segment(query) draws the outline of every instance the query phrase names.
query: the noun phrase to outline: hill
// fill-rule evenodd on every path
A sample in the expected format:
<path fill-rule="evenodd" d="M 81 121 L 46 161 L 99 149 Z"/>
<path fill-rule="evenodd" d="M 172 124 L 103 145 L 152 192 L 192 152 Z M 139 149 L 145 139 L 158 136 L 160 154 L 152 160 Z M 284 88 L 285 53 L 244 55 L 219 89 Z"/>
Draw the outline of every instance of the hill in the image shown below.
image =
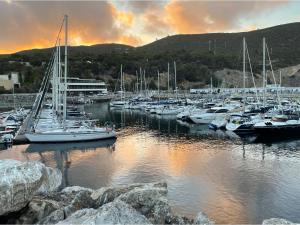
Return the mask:
<path fill-rule="evenodd" d="M 70 76 L 102 79 L 106 81 L 113 90 L 119 77 L 120 64 L 123 64 L 124 71 L 132 79 L 126 83 L 128 91 L 134 86 L 135 76 L 138 72 L 140 68 L 145 69 L 147 78 L 152 88 L 155 88 L 157 75 L 157 71 L 163 72 L 167 72 L 167 63 L 170 62 L 171 78 L 174 74 L 173 61 L 176 61 L 177 69 L 177 77 L 179 85 L 186 88 L 203 86 L 209 83 L 212 76 L 216 87 L 222 83 L 222 73 L 215 73 L 224 69 L 235 70 L 242 70 L 242 37 L 246 38 L 254 73 L 260 74 L 262 69 L 262 37 L 266 38 L 274 70 L 300 64 L 300 23 L 291 23 L 263 29 L 246 32 L 234 33 L 186 34 L 169 36 L 140 47 L 134 47 L 126 45 L 116 44 L 101 44 L 89 46 L 71 46 L 69 50 L 70 58 Z M 8 55 L 4 55 L 0 56 L 0 74 L 11 71 L 17 71 L 21 73 L 25 86 L 34 91 L 39 85 L 44 67 L 43 63 L 49 60 L 52 48 L 40 49 L 27 50 Z M 238 80 L 237 76 L 238 72 L 227 72 L 226 80 Z M 33 66 L 29 67 L 19 64 L 22 62 L 28 62 Z M 299 85 L 298 81 L 292 85 Z M 170 84 L 175 84 L 173 79 Z M 15 63 L 7 63 L 12 61 Z"/>
<path fill-rule="evenodd" d="M 149 52 L 161 53 L 169 51 L 184 50 L 191 52 L 197 52 L 204 53 L 209 51 L 209 49 L 217 54 L 234 55 L 241 55 L 242 45 L 242 38 L 245 36 L 251 58 L 255 59 L 257 58 L 262 59 L 262 39 L 264 36 L 269 47 L 272 60 L 279 66 L 288 66 L 300 63 L 300 22 L 281 25 L 268 28 L 246 32 L 234 33 L 220 33 L 198 34 L 184 34 L 169 36 L 151 43 L 138 48 L 140 51 Z"/>

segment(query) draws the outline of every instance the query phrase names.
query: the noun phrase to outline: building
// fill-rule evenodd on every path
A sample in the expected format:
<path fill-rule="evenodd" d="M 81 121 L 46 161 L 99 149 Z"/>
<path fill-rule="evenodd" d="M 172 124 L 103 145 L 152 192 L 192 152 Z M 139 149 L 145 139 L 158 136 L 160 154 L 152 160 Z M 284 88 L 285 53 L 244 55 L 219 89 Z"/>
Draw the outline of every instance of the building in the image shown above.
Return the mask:
<path fill-rule="evenodd" d="M 19 73 L 15 72 L 11 72 L 10 74 L 6 74 L 0 75 L 0 87 L 2 87 L 6 90 L 12 90 L 14 86 L 15 87 L 19 88 L 20 86 L 19 77 Z"/>
<path fill-rule="evenodd" d="M 88 95 L 90 94 L 107 95 L 108 92 L 107 89 L 105 82 L 100 81 L 95 79 L 83 79 L 71 77 L 69 78 L 67 78 L 67 85 L 68 91 L 70 95 L 76 95 L 83 94 Z"/>

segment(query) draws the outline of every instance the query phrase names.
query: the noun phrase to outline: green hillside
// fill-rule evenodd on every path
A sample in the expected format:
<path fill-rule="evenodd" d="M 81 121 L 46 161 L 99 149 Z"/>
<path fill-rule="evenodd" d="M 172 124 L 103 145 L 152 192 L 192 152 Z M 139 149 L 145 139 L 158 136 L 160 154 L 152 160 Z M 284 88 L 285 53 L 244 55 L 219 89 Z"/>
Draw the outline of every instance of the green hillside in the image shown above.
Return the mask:
<path fill-rule="evenodd" d="M 170 62 L 171 68 L 171 74 L 173 74 L 173 61 L 176 61 L 177 67 L 178 84 L 186 88 L 203 86 L 210 82 L 210 77 L 213 77 L 215 85 L 219 84 L 218 78 L 214 76 L 214 72 L 225 68 L 241 70 L 242 66 L 242 38 L 246 37 L 253 68 L 256 73 L 260 73 L 261 69 L 262 55 L 262 38 L 266 37 L 274 69 L 300 64 L 300 23 L 292 23 L 254 31 L 238 33 L 222 33 L 179 35 L 169 36 L 146 45 L 136 48 L 131 46 L 118 44 L 101 44 L 90 46 L 73 46 L 69 48 L 70 72 L 70 76 L 75 76 L 89 78 L 95 78 L 104 80 L 109 84 L 109 88 L 113 90 L 116 84 L 119 74 L 120 65 L 123 64 L 124 72 L 130 77 L 126 84 L 128 89 L 134 86 L 135 75 L 140 67 L 145 69 L 148 80 L 152 87 L 155 88 L 155 80 L 157 75 L 157 71 L 163 72 L 167 72 L 167 63 Z M 45 66 L 45 62 L 49 60 L 52 49 L 36 49 L 23 51 L 13 54 L 0 56 L 0 74 L 12 71 L 18 71 L 22 75 L 23 91 L 34 91 L 38 88 Z M 31 66 L 25 66 L 20 62 L 29 62 Z"/>

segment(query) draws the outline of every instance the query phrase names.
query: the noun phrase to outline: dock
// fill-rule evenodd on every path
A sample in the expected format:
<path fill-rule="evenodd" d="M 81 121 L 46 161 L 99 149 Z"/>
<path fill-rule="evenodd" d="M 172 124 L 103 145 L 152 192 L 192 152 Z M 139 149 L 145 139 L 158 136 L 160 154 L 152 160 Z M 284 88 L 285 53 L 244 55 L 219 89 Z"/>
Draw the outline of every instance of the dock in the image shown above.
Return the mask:
<path fill-rule="evenodd" d="M 20 128 L 15 137 L 14 140 L 13 144 L 25 144 L 29 143 L 29 142 L 25 136 L 25 133 L 29 131 L 32 126 L 34 121 L 32 117 L 32 110 L 27 116 Z"/>

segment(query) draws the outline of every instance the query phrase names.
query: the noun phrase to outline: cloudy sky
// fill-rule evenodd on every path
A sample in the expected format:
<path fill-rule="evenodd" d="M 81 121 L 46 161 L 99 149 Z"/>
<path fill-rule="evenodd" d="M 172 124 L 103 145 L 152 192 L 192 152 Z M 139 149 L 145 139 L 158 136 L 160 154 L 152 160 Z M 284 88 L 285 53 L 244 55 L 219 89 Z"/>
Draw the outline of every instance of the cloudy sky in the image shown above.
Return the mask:
<path fill-rule="evenodd" d="M 136 46 L 142 45 L 171 34 L 219 32 L 232 32 L 247 31 L 287 23 L 300 21 L 300 1 L 283 0 L 271 1 L 233 1 L 225 0 L 213 1 L 209 0 L 203 1 L 178 1 L 174 0 L 152 1 L 64 1 L 26 1 L 0 0 L 0 53 L 10 53 L 25 49 L 49 47 L 53 45 L 64 14 L 69 14 L 70 39 L 71 45 L 90 45 L 100 43 L 121 43 Z"/>

